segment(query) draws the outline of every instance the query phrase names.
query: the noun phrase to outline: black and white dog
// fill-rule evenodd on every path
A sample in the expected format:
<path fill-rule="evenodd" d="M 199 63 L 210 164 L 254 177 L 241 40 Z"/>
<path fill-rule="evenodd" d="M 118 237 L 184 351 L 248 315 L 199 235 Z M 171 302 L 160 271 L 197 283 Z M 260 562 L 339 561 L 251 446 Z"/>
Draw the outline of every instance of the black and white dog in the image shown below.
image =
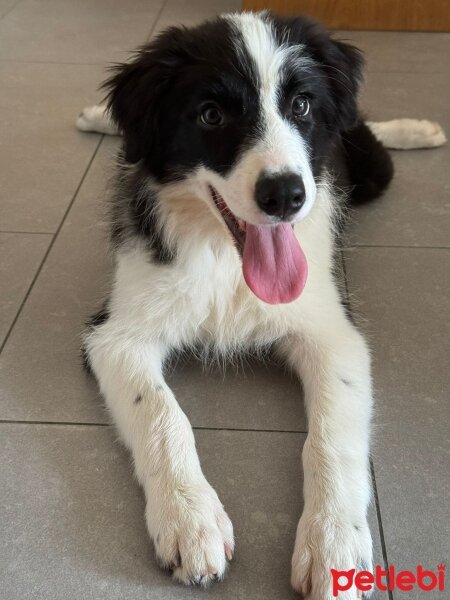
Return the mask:
<path fill-rule="evenodd" d="M 357 98 L 363 60 L 357 48 L 332 39 L 321 26 L 301 18 L 279 19 L 268 13 L 225 15 L 194 28 L 170 28 L 137 52 L 132 62 L 118 66 L 107 84 L 108 105 L 84 110 L 78 121 L 79 128 L 114 133 L 118 127 L 124 138 L 112 208 L 112 239 L 116 262 L 113 289 L 103 310 L 91 320 L 84 339 L 84 356 L 97 380 L 122 437 L 132 453 L 139 480 L 145 490 L 147 526 L 160 561 L 180 582 L 204 584 L 223 577 L 234 550 L 233 527 L 218 497 L 202 473 L 191 427 L 163 376 L 164 363 L 172 350 L 201 345 L 210 352 L 225 353 L 270 346 L 283 357 L 303 382 L 310 430 L 303 451 L 305 506 L 298 527 L 292 562 L 292 585 L 311 600 L 331 599 L 331 569 L 372 568 L 372 544 L 366 514 L 371 492 L 369 469 L 369 434 L 372 403 L 370 360 L 366 343 L 346 315 L 333 275 L 335 236 L 343 201 L 342 188 L 357 202 L 375 198 L 388 186 L 393 163 L 377 138 L 407 147 L 412 128 L 427 145 L 439 145 L 443 133 L 430 123 L 374 124 L 370 128 L 358 117 Z M 355 587 L 339 597 L 357 599 Z"/>

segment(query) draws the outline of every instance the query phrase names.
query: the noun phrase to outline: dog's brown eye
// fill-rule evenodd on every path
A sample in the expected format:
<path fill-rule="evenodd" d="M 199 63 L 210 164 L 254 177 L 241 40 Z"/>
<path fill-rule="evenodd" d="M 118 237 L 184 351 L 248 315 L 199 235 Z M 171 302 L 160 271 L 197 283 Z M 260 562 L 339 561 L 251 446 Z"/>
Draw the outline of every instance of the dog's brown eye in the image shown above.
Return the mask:
<path fill-rule="evenodd" d="M 218 106 L 210 103 L 202 107 L 200 115 L 200 119 L 201 123 L 210 127 L 214 127 L 222 125 L 224 121 L 224 116 L 222 112 Z"/>
<path fill-rule="evenodd" d="M 307 116 L 310 110 L 310 105 L 308 100 L 305 96 L 299 95 L 293 98 L 291 107 L 292 113 L 295 117 L 303 117 Z"/>

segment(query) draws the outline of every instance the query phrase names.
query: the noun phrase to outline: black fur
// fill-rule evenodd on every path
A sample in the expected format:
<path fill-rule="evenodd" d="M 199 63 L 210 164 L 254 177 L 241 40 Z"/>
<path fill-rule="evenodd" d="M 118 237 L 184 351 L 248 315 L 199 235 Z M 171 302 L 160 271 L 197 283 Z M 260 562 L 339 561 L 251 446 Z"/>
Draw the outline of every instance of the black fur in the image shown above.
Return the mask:
<path fill-rule="evenodd" d="M 88 332 L 99 326 L 104 323 L 108 320 L 110 315 L 106 302 L 100 309 L 86 321 L 86 327 Z M 84 344 L 81 348 L 81 358 L 83 366 L 85 370 L 88 374 L 92 374 L 92 370 L 87 352 Z"/>
<path fill-rule="evenodd" d="M 239 35 L 227 20 L 218 19 L 193 28 L 171 27 L 137 52 L 133 62 L 115 67 L 113 76 L 103 86 L 110 91 L 108 99 L 112 115 L 123 131 L 126 162 L 134 163 L 141 161 L 157 181 L 163 183 L 178 179 L 198 166 L 200 162 L 225 175 L 232 167 L 241 149 L 256 132 L 259 122 L 257 78 L 253 62 L 245 51 L 238 57 L 234 45 Z M 218 132 L 198 127 L 198 108 L 204 101 L 215 100 L 226 106 L 231 124 Z"/>
<path fill-rule="evenodd" d="M 358 116 L 357 95 L 362 76 L 362 70 L 364 62 L 362 53 L 355 46 L 333 39 L 324 27 L 319 23 L 300 17 L 276 17 L 269 14 L 267 18 L 273 23 L 280 43 L 299 44 L 304 45 L 300 54 L 308 56 L 314 60 L 318 68 L 311 73 L 312 82 L 305 81 L 306 87 L 313 85 L 313 92 L 320 98 L 316 124 L 317 128 L 325 125 L 325 129 L 328 134 L 347 129 L 355 124 Z M 298 78 L 302 73 L 291 73 L 290 77 Z M 289 63 L 286 68 L 288 75 L 290 70 Z"/>
<path fill-rule="evenodd" d="M 343 150 L 346 161 L 349 179 L 353 187 L 350 192 L 351 203 L 355 205 L 367 202 L 377 198 L 384 192 L 391 182 L 394 171 L 392 158 L 384 146 L 377 139 L 365 123 L 361 120 L 355 127 L 342 133 Z"/>
<path fill-rule="evenodd" d="M 170 264 L 175 258 L 175 252 L 163 238 L 157 215 L 157 192 L 152 192 L 148 187 L 148 177 L 142 167 L 132 173 L 127 165 L 123 155 L 120 155 L 115 185 L 115 193 L 112 199 L 111 216 L 111 241 L 115 246 L 119 246 L 131 237 L 142 237 L 145 241 L 154 260 L 162 264 Z"/>
<path fill-rule="evenodd" d="M 202 162 L 223 175 L 231 169 L 240 152 L 255 134 L 259 124 L 255 69 L 250 57 L 244 54 L 239 67 L 234 46 L 236 33 L 228 22 L 218 19 L 191 29 L 176 27 L 170 28 L 137 52 L 132 62 L 114 67 L 114 74 L 103 86 L 109 91 L 108 102 L 113 116 L 123 132 L 124 146 L 119 161 L 116 196 L 113 200 L 112 213 L 112 240 L 119 245 L 133 234 L 145 238 L 154 260 L 168 264 L 176 258 L 176 249 L 168 246 L 164 239 L 157 216 L 157 192 L 149 190 L 148 182 L 152 178 L 158 185 L 182 178 Z M 229 111 L 237 120 L 233 127 L 227 127 L 217 140 L 217 133 L 198 127 L 198 106 L 206 100 L 218 98 L 226 103 Z"/>
<path fill-rule="evenodd" d="M 93 329 L 107 321 L 110 315 L 106 302 L 99 311 L 98 311 L 92 316 L 89 319 L 86 323 L 87 329 Z"/>
<path fill-rule="evenodd" d="M 114 74 L 103 86 L 109 91 L 108 102 L 113 116 L 123 131 L 126 162 L 133 163 L 142 161 L 153 178 L 163 183 L 182 177 L 202 163 L 224 176 L 232 168 L 241 153 L 255 138 L 262 127 L 257 69 L 240 39 L 241 33 L 227 21 L 219 18 L 190 29 L 172 27 L 137 52 L 132 62 L 114 67 Z M 266 14 L 280 40 L 299 47 L 298 62 L 291 61 L 286 64 L 280 97 L 280 113 L 287 115 L 290 101 L 294 93 L 302 93 L 311 99 L 313 119 L 294 123 L 312 147 L 315 174 L 320 175 L 328 149 L 340 132 L 353 126 L 358 116 L 356 100 L 363 64 L 362 54 L 354 47 L 332 39 L 322 26 L 300 17 L 283 19 Z M 215 100 L 226 109 L 230 122 L 218 130 L 205 130 L 198 126 L 198 109 L 204 100 Z M 303 56 L 313 59 L 316 65 L 312 71 L 300 65 Z"/>
<path fill-rule="evenodd" d="M 362 52 L 353 46 L 331 38 L 326 30 L 319 24 L 300 17 L 288 18 L 270 17 L 275 24 L 279 39 L 304 44 L 306 53 L 320 65 L 321 70 L 320 85 L 315 89 L 315 93 L 321 92 L 322 98 L 320 105 L 321 111 L 314 123 L 315 127 L 309 140 L 314 150 L 313 154 L 314 174 L 319 175 L 324 165 L 336 173 L 340 188 L 349 189 L 349 198 L 352 204 L 359 204 L 370 201 L 380 196 L 387 188 L 393 176 L 393 164 L 389 153 L 375 137 L 359 115 L 357 100 L 364 62 Z M 338 137 L 329 134 L 339 132 Z"/>

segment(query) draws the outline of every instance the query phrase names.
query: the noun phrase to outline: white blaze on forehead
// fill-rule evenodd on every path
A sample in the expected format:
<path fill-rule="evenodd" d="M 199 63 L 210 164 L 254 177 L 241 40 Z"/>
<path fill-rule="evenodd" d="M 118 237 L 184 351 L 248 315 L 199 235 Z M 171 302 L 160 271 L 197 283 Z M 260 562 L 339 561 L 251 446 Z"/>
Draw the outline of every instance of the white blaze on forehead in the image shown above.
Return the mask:
<path fill-rule="evenodd" d="M 283 62 L 284 53 L 278 45 L 273 32 L 272 27 L 259 16 L 251 13 L 244 13 L 230 16 L 230 18 L 241 33 L 247 51 L 253 60 L 257 69 L 262 87 L 265 93 L 274 93 L 279 76 L 279 72 Z"/>
<path fill-rule="evenodd" d="M 301 44 L 291 45 L 278 41 L 272 25 L 269 21 L 264 20 L 260 14 L 248 13 L 239 13 L 225 16 L 231 21 L 241 34 L 247 51 L 253 60 L 259 76 L 261 86 L 265 94 L 275 94 L 279 85 L 283 67 L 288 63 L 301 65 L 304 69 L 314 63 L 309 57 L 300 55 L 301 50 L 305 47 Z"/>
<path fill-rule="evenodd" d="M 258 88 L 262 118 L 259 124 L 259 133 L 253 146 L 246 150 L 238 163 L 227 178 L 227 188 L 224 192 L 231 210 L 240 217 L 252 223 L 259 223 L 260 213 L 257 209 L 253 196 L 256 182 L 261 173 L 266 172 L 276 173 L 289 171 L 301 175 L 305 186 L 306 201 L 299 213 L 300 219 L 308 213 L 314 201 L 316 188 L 310 164 L 308 148 L 306 142 L 297 129 L 280 111 L 279 98 L 284 67 L 308 69 L 314 62 L 303 53 L 304 45 L 291 45 L 278 41 L 272 25 L 259 14 L 247 13 L 225 15 L 240 35 L 236 40 L 236 50 L 244 65 L 248 62 L 249 56 L 254 64 L 246 72 L 249 77 L 254 70 L 257 79 L 254 83 Z M 247 198 L 243 190 L 250 190 L 251 197 Z"/>

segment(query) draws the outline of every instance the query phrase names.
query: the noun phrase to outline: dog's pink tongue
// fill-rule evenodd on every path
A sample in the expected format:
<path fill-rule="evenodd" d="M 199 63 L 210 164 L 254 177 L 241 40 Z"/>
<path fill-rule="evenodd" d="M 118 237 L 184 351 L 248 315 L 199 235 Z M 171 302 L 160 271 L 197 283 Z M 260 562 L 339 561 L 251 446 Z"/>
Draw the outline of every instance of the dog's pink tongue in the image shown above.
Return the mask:
<path fill-rule="evenodd" d="M 246 283 L 256 296 L 267 303 L 275 304 L 292 302 L 299 296 L 305 286 L 308 268 L 305 256 L 290 224 L 282 224 L 274 226 L 257 226 L 246 223 L 246 236 L 243 255 L 243 273 Z"/>

